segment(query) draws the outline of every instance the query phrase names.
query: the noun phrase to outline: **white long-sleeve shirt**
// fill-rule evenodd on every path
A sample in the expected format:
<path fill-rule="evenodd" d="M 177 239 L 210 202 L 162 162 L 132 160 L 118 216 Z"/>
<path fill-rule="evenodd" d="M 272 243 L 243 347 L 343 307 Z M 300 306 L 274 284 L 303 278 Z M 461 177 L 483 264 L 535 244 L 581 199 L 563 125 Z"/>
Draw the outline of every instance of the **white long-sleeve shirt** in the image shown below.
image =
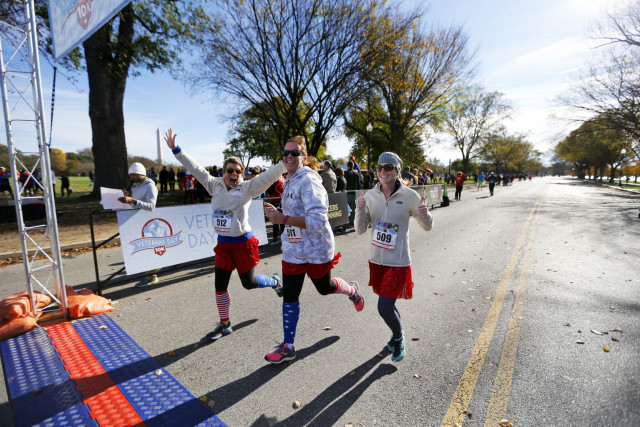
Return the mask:
<path fill-rule="evenodd" d="M 417 220 L 421 228 L 427 231 L 431 230 L 434 222 L 430 211 L 427 216 L 420 216 L 418 208 L 421 199 L 417 192 L 403 185 L 387 199 L 381 190 L 381 186 L 379 182 L 373 189 L 365 193 L 365 206 L 356 209 L 355 220 L 355 227 L 358 234 L 366 233 L 368 224 L 372 224 L 369 260 L 375 264 L 394 267 L 405 267 L 411 264 L 409 241 L 409 220 L 412 216 Z M 393 249 L 386 249 L 378 242 L 374 242 L 376 235 L 376 221 L 397 226 L 396 235 Z"/>
<path fill-rule="evenodd" d="M 228 190 L 223 177 L 214 177 L 204 168 L 182 150 L 175 156 L 205 188 L 212 197 L 211 202 L 213 213 L 213 224 L 217 233 L 224 236 L 238 237 L 252 231 L 248 221 L 248 213 L 251 200 L 261 194 L 286 171 L 283 162 L 278 163 L 249 181 L 242 181 L 235 187 Z"/>

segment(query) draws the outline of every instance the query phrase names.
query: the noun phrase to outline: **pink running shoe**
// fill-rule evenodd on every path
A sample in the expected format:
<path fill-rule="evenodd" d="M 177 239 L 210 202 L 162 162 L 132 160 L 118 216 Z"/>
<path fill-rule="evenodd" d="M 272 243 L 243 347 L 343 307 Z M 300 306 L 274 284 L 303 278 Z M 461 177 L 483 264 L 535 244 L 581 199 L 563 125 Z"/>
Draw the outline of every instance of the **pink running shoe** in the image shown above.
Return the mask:
<path fill-rule="evenodd" d="M 364 298 L 360 292 L 359 289 L 358 283 L 354 281 L 353 281 L 349 283 L 355 290 L 355 292 L 353 296 L 349 297 L 349 298 L 354 304 L 356 311 L 359 312 L 363 310 L 364 306 Z"/>
<path fill-rule="evenodd" d="M 294 346 L 290 347 L 284 343 L 280 344 L 273 353 L 269 353 L 264 356 L 265 360 L 273 364 L 279 364 L 285 361 L 289 361 L 295 359 L 296 355 Z"/>

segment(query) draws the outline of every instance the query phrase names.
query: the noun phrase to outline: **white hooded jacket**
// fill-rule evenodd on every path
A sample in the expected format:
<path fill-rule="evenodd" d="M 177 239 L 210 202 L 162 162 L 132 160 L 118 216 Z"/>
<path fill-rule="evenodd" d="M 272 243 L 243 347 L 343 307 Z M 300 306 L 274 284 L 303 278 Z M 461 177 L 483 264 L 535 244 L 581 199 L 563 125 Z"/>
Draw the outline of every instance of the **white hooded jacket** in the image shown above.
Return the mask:
<path fill-rule="evenodd" d="M 322 184 L 322 179 L 318 173 L 308 167 L 304 166 L 299 169 L 292 175 L 287 177 L 284 183 L 283 192 L 281 201 L 283 214 L 294 217 L 305 217 L 306 229 L 287 226 L 282 236 L 282 245 L 283 261 L 298 264 L 310 263 L 315 264 L 321 264 L 331 261 L 334 256 L 335 241 L 328 218 L 328 195 Z M 301 238 L 297 243 L 291 243 L 289 236 L 290 227 L 295 234 Z"/>

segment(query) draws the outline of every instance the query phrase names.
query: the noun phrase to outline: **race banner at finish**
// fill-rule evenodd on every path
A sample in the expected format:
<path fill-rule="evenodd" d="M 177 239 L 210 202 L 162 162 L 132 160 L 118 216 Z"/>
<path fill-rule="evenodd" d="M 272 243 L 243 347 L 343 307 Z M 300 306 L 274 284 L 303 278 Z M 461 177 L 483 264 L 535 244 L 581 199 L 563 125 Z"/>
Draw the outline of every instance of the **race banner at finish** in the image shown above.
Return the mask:
<path fill-rule="evenodd" d="M 153 211 L 132 210 L 118 211 L 117 215 L 122 252 L 127 275 L 143 272 L 214 256 L 213 250 L 217 243 L 217 234 L 214 229 L 214 214 L 210 204 L 196 204 L 161 208 L 157 208 Z M 249 222 L 254 235 L 261 245 L 268 244 L 264 215 L 263 200 L 252 200 L 249 210 Z"/>
<path fill-rule="evenodd" d="M 59 59 L 89 37 L 132 0 L 49 0 L 49 14 L 50 26 L 53 42 L 53 53 L 55 59 Z"/>

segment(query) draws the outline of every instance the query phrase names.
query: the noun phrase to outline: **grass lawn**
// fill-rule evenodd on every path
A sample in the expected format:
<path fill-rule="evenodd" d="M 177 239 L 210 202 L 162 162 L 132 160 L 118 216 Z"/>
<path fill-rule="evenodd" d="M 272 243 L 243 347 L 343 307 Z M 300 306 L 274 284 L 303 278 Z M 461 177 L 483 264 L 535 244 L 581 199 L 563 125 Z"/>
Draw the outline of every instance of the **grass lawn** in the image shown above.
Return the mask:
<path fill-rule="evenodd" d="M 94 198 L 90 196 L 92 188 L 89 188 L 90 181 L 88 177 L 69 176 L 70 185 L 74 192 L 69 196 L 62 197 L 60 192 L 61 186 L 59 179 L 55 187 L 55 199 L 56 213 L 59 225 L 82 224 L 89 224 L 91 212 L 96 211 L 105 212 L 98 198 Z M 183 205 L 184 191 L 174 191 L 168 196 L 158 196 L 156 207 L 162 207 L 178 205 Z M 94 217 L 94 221 L 109 220 L 114 220 L 110 215 L 98 215 Z M 17 223 L 0 224 L 0 228 L 5 229 L 17 228 Z M 41 221 L 29 221 L 29 225 L 34 225 L 30 223 L 41 223 Z"/>

